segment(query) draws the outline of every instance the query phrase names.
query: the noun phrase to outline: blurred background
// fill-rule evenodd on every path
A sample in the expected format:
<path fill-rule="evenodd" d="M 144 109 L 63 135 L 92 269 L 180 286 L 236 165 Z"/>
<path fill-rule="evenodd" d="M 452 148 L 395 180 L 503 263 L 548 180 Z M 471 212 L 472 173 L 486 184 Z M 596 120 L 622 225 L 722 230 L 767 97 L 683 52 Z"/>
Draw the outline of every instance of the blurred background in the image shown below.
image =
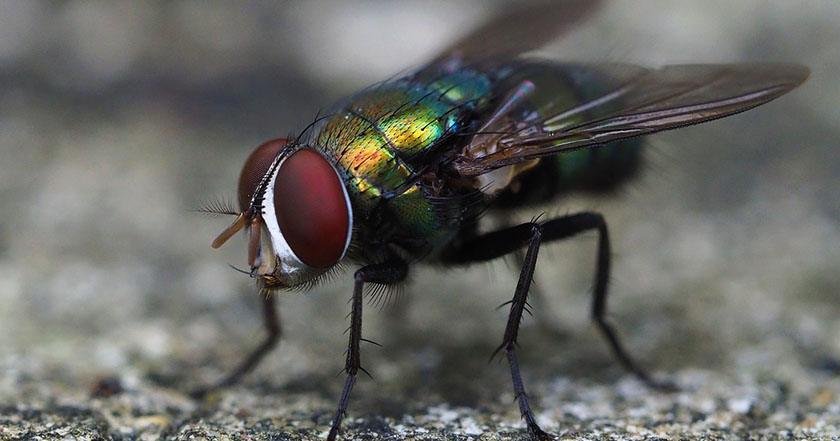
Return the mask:
<path fill-rule="evenodd" d="M 303 438 L 324 429 L 340 391 L 350 274 L 310 292 L 281 295 L 284 341 L 244 383 L 210 404 L 193 403 L 179 391 L 215 379 L 262 338 L 260 303 L 251 280 L 226 265 L 245 265 L 245 242 L 240 237 L 214 252 L 208 243 L 230 221 L 190 211 L 218 198 L 234 200 L 238 172 L 250 150 L 263 141 L 299 130 L 322 108 L 361 87 L 422 63 L 453 39 L 504 6 L 504 2 L 64 2 L 0 1 L 0 407 L 0 436 L 55 435 L 57 429 L 116 438 L 294 432 Z M 840 319 L 840 123 L 840 2 L 731 1 L 679 2 L 610 2 L 597 16 L 540 54 L 566 60 L 631 62 L 648 65 L 778 60 L 810 66 L 813 75 L 800 89 L 747 114 L 651 137 L 644 174 L 613 198 L 569 197 L 543 209 L 550 214 L 599 209 L 609 220 L 615 254 L 610 313 L 633 354 L 661 375 L 670 375 L 687 391 L 667 397 L 647 391 L 618 367 L 588 318 L 596 238 L 586 235 L 543 252 L 536 276 L 544 299 L 521 335 L 525 373 L 541 421 L 548 430 L 590 434 L 650 427 L 649 415 L 672 412 L 664 433 L 735 429 L 825 435 L 840 427 Z M 349 429 L 401 436 L 399 430 L 426 430 L 429 438 L 495 432 L 522 435 L 505 365 L 485 362 L 501 338 L 507 311 L 493 309 L 511 297 L 516 275 L 510 263 L 502 261 L 465 270 L 416 269 L 399 302 L 366 311 L 364 335 L 385 345 L 363 347 L 363 362 L 377 380 L 360 381 L 350 409 Z M 112 378 L 126 391 L 113 397 L 89 399 L 96 378 Z"/>

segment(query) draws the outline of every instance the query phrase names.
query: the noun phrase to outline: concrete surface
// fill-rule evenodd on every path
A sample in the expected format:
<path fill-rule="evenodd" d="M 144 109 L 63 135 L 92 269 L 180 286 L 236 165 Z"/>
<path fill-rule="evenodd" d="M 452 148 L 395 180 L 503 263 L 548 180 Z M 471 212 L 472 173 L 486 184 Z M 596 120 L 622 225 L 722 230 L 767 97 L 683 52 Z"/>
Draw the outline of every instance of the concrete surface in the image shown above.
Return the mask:
<path fill-rule="evenodd" d="M 208 243 L 229 221 L 190 212 L 210 198 L 231 198 L 241 162 L 253 146 L 301 127 L 334 99 L 422 60 L 500 4 L 395 2 L 273 4 L 119 3 L 0 1 L 0 439 L 323 439 L 340 390 L 350 275 L 310 292 L 281 295 L 284 337 L 280 346 L 242 385 L 195 403 L 183 391 L 217 378 L 261 339 L 259 303 L 250 280 L 226 266 L 244 264 L 244 242 L 238 239 L 214 253 Z M 535 302 L 537 320 L 527 318 L 521 337 L 523 373 L 542 427 L 565 439 L 840 439 L 840 237 L 839 72 L 840 8 L 836 2 L 724 1 L 676 4 L 664 1 L 614 2 L 580 30 L 544 52 L 551 57 L 650 64 L 741 61 L 789 61 L 811 66 L 813 76 L 799 91 L 747 114 L 653 138 L 646 173 L 613 198 L 572 197 L 542 209 L 550 215 L 585 209 L 601 210 L 610 222 L 615 257 L 609 313 L 635 357 L 658 374 L 675 380 L 682 391 L 667 395 L 646 389 L 616 365 L 587 317 L 595 240 L 589 235 L 545 250 L 536 274 L 542 299 Z M 402 295 L 389 306 L 366 308 L 364 335 L 384 346 L 363 345 L 363 364 L 375 378 L 359 380 L 345 424 L 347 439 L 526 439 L 504 363 L 486 361 L 501 339 L 506 311 L 493 309 L 510 298 L 516 278 L 504 261 L 465 270 L 415 269 Z"/>

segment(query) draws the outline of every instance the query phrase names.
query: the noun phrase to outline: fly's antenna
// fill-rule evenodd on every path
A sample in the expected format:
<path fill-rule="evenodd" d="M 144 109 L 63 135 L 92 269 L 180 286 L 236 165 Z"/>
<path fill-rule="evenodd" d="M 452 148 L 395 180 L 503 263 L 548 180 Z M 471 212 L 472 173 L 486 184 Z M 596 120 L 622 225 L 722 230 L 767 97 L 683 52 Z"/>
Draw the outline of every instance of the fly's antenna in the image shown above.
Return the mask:
<path fill-rule="evenodd" d="M 235 209 L 234 205 L 230 198 L 224 197 L 211 199 L 201 204 L 198 208 L 192 209 L 189 211 L 212 215 L 235 216 L 239 215 L 239 211 Z"/>
<path fill-rule="evenodd" d="M 234 235 L 245 227 L 247 222 L 246 213 L 240 213 L 231 225 L 224 230 L 215 238 L 211 244 L 212 249 L 217 249 L 221 247 L 225 243 Z"/>

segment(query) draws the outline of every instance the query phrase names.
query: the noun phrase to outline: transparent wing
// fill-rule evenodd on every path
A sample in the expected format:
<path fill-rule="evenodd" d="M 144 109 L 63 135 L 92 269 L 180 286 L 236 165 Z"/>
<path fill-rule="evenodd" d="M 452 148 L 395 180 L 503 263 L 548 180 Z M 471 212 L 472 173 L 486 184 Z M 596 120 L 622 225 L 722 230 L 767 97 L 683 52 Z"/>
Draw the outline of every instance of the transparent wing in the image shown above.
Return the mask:
<path fill-rule="evenodd" d="M 593 14 L 601 6 L 602 0 L 555 0 L 535 3 L 515 4 L 460 39 L 444 50 L 422 70 L 430 69 L 436 66 L 472 64 L 486 60 L 497 59 L 508 59 L 525 52 L 536 49 L 557 38 L 563 33 Z"/>
<path fill-rule="evenodd" d="M 628 65 L 552 65 L 544 63 L 525 67 L 524 72 L 531 68 L 532 73 L 513 77 L 521 84 L 510 88 L 515 91 L 527 91 L 530 97 L 539 97 L 558 92 L 549 88 L 539 90 L 547 75 L 562 76 L 573 88 L 577 80 L 581 92 L 592 91 L 592 84 L 599 85 L 597 94 L 583 94 L 583 100 L 576 102 L 565 99 L 549 100 L 533 111 L 523 110 L 524 104 L 503 102 L 497 107 L 516 109 L 492 116 L 482 129 L 483 134 L 476 135 L 452 164 L 456 172 L 464 176 L 476 176 L 498 168 L 562 152 L 605 144 L 609 142 L 704 122 L 741 112 L 773 100 L 801 84 L 809 75 L 808 69 L 800 65 L 776 64 L 677 65 L 652 70 Z M 528 101 L 518 92 L 510 93 L 511 100 Z M 530 76 L 541 75 L 540 81 L 531 81 Z"/>

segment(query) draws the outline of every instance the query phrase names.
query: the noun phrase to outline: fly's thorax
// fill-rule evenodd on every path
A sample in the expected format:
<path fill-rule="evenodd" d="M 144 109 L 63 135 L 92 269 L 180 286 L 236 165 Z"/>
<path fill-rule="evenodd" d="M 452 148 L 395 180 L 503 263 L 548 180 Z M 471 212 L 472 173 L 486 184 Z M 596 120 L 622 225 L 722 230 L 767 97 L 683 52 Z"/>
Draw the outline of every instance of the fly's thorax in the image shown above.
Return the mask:
<path fill-rule="evenodd" d="M 475 188 L 489 196 L 494 196 L 507 189 L 516 182 L 517 177 L 537 166 L 541 160 L 539 159 L 535 159 L 496 169 L 480 175 L 475 178 Z M 480 134 L 475 136 L 473 143 L 475 147 L 466 152 L 467 157 L 478 158 L 493 154 L 498 152 L 499 146 L 498 142 L 502 135 L 500 134 Z"/>
<path fill-rule="evenodd" d="M 360 93 L 341 105 L 319 125 L 314 140 L 319 149 L 332 157 L 345 176 L 351 199 L 365 221 L 365 227 L 369 227 L 367 219 L 379 217 L 385 222 L 395 224 L 400 236 L 409 237 L 413 240 L 434 242 L 447 233 L 449 222 L 433 201 L 439 197 L 418 181 L 417 176 L 426 165 L 445 149 L 447 137 L 464 129 L 466 116 L 478 106 L 486 103 L 491 91 L 489 78 L 476 71 L 462 70 L 446 74 L 436 75 L 433 80 L 414 79 L 400 80 Z"/>

